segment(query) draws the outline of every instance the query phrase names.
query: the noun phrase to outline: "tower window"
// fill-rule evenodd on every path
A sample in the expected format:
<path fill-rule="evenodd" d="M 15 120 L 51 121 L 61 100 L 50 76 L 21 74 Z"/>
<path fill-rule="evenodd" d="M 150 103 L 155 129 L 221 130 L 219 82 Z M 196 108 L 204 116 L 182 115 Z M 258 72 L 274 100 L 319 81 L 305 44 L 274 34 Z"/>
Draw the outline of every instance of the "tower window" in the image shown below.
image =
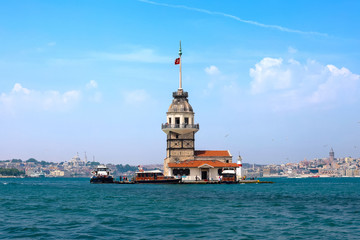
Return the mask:
<path fill-rule="evenodd" d="M 176 138 L 177 140 L 179 135 L 177 134 L 176 134 Z"/>
<path fill-rule="evenodd" d="M 177 117 L 175 119 L 175 124 L 180 124 L 180 119 L 181 118 Z"/>
<path fill-rule="evenodd" d="M 185 124 L 189 124 L 189 118 L 185 117 L 185 118 L 184 121 L 185 119 Z"/>
<path fill-rule="evenodd" d="M 168 119 L 169 124 L 171 124 L 171 118 Z"/>

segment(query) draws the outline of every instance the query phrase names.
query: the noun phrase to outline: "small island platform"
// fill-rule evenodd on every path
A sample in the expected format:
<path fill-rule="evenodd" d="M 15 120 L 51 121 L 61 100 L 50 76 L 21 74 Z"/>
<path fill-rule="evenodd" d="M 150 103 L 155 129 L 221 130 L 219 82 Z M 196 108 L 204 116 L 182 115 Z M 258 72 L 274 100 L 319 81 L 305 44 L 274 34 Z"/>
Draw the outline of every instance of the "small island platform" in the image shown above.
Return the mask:
<path fill-rule="evenodd" d="M 234 182 L 226 182 L 212 181 L 208 181 L 201 180 L 197 181 L 192 181 L 180 182 L 180 184 L 261 184 L 266 183 L 271 184 L 275 182 L 269 181 L 251 180 L 242 180 Z"/>
<path fill-rule="evenodd" d="M 190 181 L 175 183 L 178 184 L 272 184 L 275 182 L 269 181 L 251 180 L 242 180 L 235 182 L 228 182 L 210 181 L 199 180 L 197 181 Z M 142 184 L 132 181 L 114 181 L 115 184 Z M 151 183 L 154 184 L 165 184 L 163 183 Z"/>

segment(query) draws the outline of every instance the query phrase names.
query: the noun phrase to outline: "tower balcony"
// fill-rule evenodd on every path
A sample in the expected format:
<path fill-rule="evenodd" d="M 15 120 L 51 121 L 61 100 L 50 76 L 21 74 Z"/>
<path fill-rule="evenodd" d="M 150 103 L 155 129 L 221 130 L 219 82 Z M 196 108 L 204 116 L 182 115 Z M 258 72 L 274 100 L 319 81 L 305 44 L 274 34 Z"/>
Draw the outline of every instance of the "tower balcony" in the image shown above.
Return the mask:
<path fill-rule="evenodd" d="M 176 92 L 173 92 L 173 98 L 188 98 L 188 92 L 185 92 L 181 90 L 180 92 L 180 90 Z"/>
<path fill-rule="evenodd" d="M 167 135 L 171 130 L 171 132 L 175 132 L 179 134 L 184 134 L 192 132 L 197 132 L 199 129 L 199 124 L 170 124 L 164 123 L 166 124 L 162 124 L 161 128 Z"/>

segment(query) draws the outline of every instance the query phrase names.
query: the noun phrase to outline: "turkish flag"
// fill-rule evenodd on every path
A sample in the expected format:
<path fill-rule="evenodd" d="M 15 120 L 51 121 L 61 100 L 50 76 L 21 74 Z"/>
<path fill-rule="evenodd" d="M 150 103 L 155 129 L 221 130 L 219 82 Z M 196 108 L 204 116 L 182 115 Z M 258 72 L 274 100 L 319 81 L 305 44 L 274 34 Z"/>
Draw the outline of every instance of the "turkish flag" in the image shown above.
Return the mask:
<path fill-rule="evenodd" d="M 178 59 L 175 59 L 175 65 L 180 64 L 180 58 L 176 58 Z"/>

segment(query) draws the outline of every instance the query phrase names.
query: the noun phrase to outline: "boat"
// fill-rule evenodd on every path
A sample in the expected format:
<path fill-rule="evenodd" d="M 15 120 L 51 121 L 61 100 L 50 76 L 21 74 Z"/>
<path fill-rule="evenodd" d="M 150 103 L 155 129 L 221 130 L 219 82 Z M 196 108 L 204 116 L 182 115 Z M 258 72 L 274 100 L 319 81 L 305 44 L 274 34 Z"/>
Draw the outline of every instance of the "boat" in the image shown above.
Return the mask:
<path fill-rule="evenodd" d="M 235 170 L 224 170 L 223 172 L 222 170 L 220 181 L 222 183 L 236 183 L 236 175 Z"/>
<path fill-rule="evenodd" d="M 110 175 L 110 169 L 108 168 L 104 165 L 98 165 L 98 166 L 92 173 L 93 175 L 90 180 L 90 183 L 114 183 L 114 179 L 112 175 Z"/>
<path fill-rule="evenodd" d="M 135 173 L 135 177 L 134 182 L 137 183 L 152 183 L 169 184 L 173 184 L 180 183 L 181 179 L 175 178 L 172 176 L 164 176 L 162 172 L 159 170 L 155 170 L 145 171 L 140 168 L 139 167 L 139 171 Z"/>
<path fill-rule="evenodd" d="M 45 175 L 41 170 L 39 171 L 28 171 L 28 174 L 25 176 L 32 178 L 44 178 L 45 176 Z"/>

